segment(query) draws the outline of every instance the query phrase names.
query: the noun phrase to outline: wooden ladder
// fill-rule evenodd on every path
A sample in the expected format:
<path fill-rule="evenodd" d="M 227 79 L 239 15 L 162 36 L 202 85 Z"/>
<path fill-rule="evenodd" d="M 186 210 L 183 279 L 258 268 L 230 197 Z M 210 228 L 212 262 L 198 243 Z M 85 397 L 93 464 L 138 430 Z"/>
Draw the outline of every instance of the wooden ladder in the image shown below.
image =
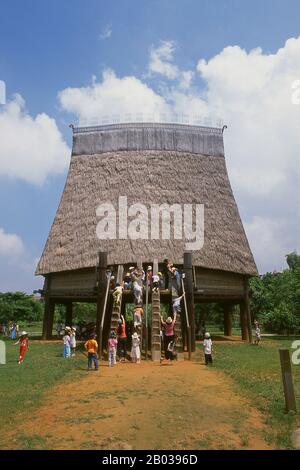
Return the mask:
<path fill-rule="evenodd" d="M 118 305 L 113 304 L 112 309 L 110 331 L 116 331 L 116 330 L 118 326 L 118 320 L 120 319 L 122 304 L 122 298 L 121 296 L 120 304 Z M 123 280 L 123 277 L 124 269 L 123 265 L 118 265 L 117 278 L 116 282 L 117 282 L 121 284 Z"/>
<path fill-rule="evenodd" d="M 161 357 L 161 339 L 160 332 L 161 328 L 160 311 L 160 291 L 156 292 L 152 292 L 152 318 L 151 341 L 151 345 L 152 361 L 160 361 Z M 156 258 L 153 263 L 153 274 L 157 274 L 158 270 L 158 261 Z"/>

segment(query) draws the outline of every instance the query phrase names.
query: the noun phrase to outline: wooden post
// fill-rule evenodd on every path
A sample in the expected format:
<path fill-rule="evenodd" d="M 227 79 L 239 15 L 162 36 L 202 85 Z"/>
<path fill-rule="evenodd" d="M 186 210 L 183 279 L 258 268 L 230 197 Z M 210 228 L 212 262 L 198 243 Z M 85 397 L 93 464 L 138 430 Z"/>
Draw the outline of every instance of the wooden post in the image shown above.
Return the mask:
<path fill-rule="evenodd" d="M 223 304 L 224 320 L 224 335 L 227 336 L 231 336 L 232 334 L 232 308 L 233 308 L 232 304 Z"/>
<path fill-rule="evenodd" d="M 47 307 L 45 303 L 45 312 L 43 330 L 43 339 L 44 339 L 48 340 L 52 338 L 52 334 L 53 324 L 54 317 L 55 303 L 52 299 L 48 299 L 47 302 Z"/>
<path fill-rule="evenodd" d="M 99 347 L 98 352 L 99 350 L 99 359 L 101 359 L 102 350 L 101 352 L 102 338 L 101 323 L 103 311 L 105 300 L 105 295 L 107 280 L 107 252 L 99 252 L 99 267 L 98 274 L 97 297 L 97 308 L 96 329 L 97 339 Z"/>
<path fill-rule="evenodd" d="M 244 280 L 245 294 L 245 305 L 246 317 L 248 333 L 248 339 L 251 344 L 252 342 L 252 325 L 250 308 L 249 295 L 249 282 L 248 278 L 245 278 Z"/>
<path fill-rule="evenodd" d="M 42 339 L 51 339 L 53 326 L 54 312 L 54 304 L 51 300 L 50 297 L 51 275 L 49 274 L 45 276 L 44 289 L 44 311 L 43 326 Z"/>
<path fill-rule="evenodd" d="M 249 340 L 247 322 L 247 315 L 245 301 L 243 301 L 239 303 L 240 309 L 240 322 L 241 326 L 242 340 L 248 341 Z"/>
<path fill-rule="evenodd" d="M 73 306 L 72 302 L 67 302 L 66 304 L 66 308 L 65 325 L 68 326 L 72 327 L 73 315 Z"/>
<path fill-rule="evenodd" d="M 297 412 L 296 403 L 293 384 L 292 373 L 290 358 L 289 350 L 286 348 L 280 348 L 279 351 L 281 367 L 282 375 L 283 386 L 285 398 L 285 407 L 287 412 L 292 411 Z"/>
<path fill-rule="evenodd" d="M 184 262 L 183 269 L 185 274 L 185 278 L 184 283 L 185 283 L 186 301 L 188 312 L 191 331 L 191 349 L 193 353 L 195 350 L 195 325 L 194 302 L 194 296 L 193 273 L 193 257 L 192 252 L 184 252 Z"/>
<path fill-rule="evenodd" d="M 145 308 L 145 350 L 145 359 L 148 360 L 148 314 L 149 296 L 149 291 L 150 287 L 148 279 L 146 273 L 146 296 L 145 303 L 146 301 Z"/>

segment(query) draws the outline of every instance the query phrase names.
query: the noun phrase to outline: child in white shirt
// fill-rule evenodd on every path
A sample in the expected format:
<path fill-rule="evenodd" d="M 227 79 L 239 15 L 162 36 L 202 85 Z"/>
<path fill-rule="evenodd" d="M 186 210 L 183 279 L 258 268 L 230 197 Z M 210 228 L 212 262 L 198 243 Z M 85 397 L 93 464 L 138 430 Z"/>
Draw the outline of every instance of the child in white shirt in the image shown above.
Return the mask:
<path fill-rule="evenodd" d="M 132 336 L 132 342 L 131 355 L 132 361 L 136 363 L 140 363 L 141 356 L 140 349 L 140 339 L 137 333 L 135 332 Z"/>
<path fill-rule="evenodd" d="M 206 365 L 211 364 L 213 363 L 212 356 L 212 342 L 209 331 L 205 333 L 205 338 L 203 344 L 204 353 L 205 357 L 205 363 Z"/>

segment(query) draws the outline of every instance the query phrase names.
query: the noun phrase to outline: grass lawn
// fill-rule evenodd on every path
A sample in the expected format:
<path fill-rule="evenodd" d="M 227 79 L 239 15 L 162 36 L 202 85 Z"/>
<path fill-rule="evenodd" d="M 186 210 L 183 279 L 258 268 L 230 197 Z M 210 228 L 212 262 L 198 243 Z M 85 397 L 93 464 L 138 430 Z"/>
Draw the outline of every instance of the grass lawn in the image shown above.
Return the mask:
<path fill-rule="evenodd" d="M 237 390 L 252 400 L 254 408 L 255 407 L 266 415 L 266 423 L 268 426 L 268 434 L 266 438 L 268 442 L 275 442 L 276 448 L 291 448 L 291 444 L 290 437 L 293 430 L 300 427 L 300 415 L 286 414 L 284 409 L 285 405 L 281 377 L 281 373 L 278 348 L 283 347 L 290 348 L 293 340 L 298 338 L 282 339 L 283 338 L 273 339 L 264 339 L 259 346 L 244 343 L 214 342 L 214 355 L 215 357 L 214 366 L 229 375 L 235 382 Z M 298 413 L 300 413 L 300 365 L 293 365 L 293 377 Z M 292 354 L 292 348 L 289 353 Z"/>
<path fill-rule="evenodd" d="M 32 420 L 32 412 L 41 404 L 44 393 L 61 381 L 76 383 L 81 376 L 86 366 L 86 359 L 79 351 L 74 359 L 62 359 L 62 342 L 41 342 L 37 340 L 32 340 L 23 364 L 17 365 L 19 346 L 14 346 L 10 340 L 6 340 L 7 348 L 7 365 L 0 365 L 0 393 L 1 423 L 0 448 L 8 447 L 5 429 L 17 428 L 18 432 L 15 443 L 20 448 L 45 448 L 40 436 L 36 435 L 29 439 L 22 431 L 22 421 Z M 214 363 L 213 367 L 222 371 L 233 379 L 235 391 L 247 397 L 256 409 L 262 412 L 265 417 L 267 428 L 266 440 L 270 443 L 275 443 L 276 448 L 291 448 L 290 436 L 293 430 L 300 427 L 300 419 L 298 415 L 286 414 L 284 410 L 284 398 L 282 388 L 278 348 L 282 346 L 290 347 L 293 339 L 272 338 L 263 340 L 258 347 L 245 343 L 221 341 L 214 341 Z M 300 366 L 293 366 L 294 382 L 298 408 L 300 412 Z M 109 413 L 110 409 L 104 409 L 103 413 Z"/>
<path fill-rule="evenodd" d="M 39 405 L 42 399 L 43 393 L 60 381 L 66 378 L 66 380 L 75 380 L 76 376 L 83 367 L 83 355 L 79 352 L 75 358 L 65 359 L 62 356 L 62 344 L 55 342 L 48 342 L 43 344 L 39 341 L 34 340 L 29 343 L 29 349 L 26 354 L 24 362 L 20 365 L 17 364 L 19 349 L 19 345 L 14 346 L 12 340 L 5 340 L 7 348 L 7 365 L 0 365 L 0 398 L 1 420 L 0 449 L 5 439 L 5 427 L 17 426 L 20 419 L 25 420 L 30 419 L 31 411 Z"/>

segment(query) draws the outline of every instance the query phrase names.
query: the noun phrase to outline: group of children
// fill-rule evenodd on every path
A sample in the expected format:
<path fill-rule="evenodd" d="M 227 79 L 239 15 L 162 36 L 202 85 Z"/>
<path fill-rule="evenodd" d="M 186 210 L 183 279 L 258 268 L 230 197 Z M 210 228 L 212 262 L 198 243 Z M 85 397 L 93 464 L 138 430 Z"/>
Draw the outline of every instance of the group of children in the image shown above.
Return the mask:
<path fill-rule="evenodd" d="M 63 337 L 63 356 L 64 358 L 68 358 L 72 356 L 75 356 L 76 348 L 76 327 L 72 327 L 66 326 L 65 329 L 65 333 Z"/>

